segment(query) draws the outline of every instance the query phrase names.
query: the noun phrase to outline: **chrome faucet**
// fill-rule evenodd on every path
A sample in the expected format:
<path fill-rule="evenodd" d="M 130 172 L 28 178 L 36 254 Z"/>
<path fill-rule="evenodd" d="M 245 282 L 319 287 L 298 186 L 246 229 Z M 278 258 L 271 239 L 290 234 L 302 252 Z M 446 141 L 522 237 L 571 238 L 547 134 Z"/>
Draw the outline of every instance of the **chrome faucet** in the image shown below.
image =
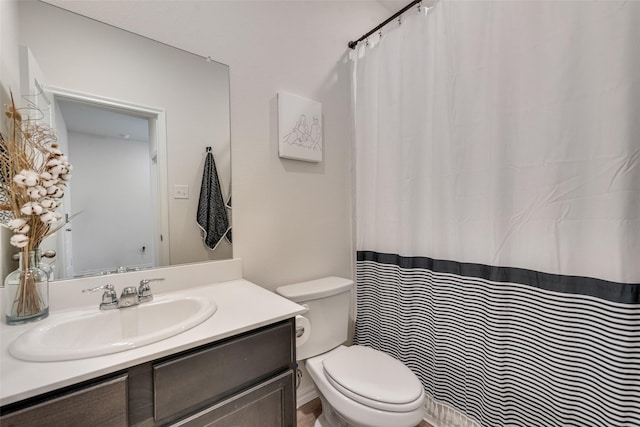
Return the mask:
<path fill-rule="evenodd" d="M 139 304 L 138 292 L 136 288 L 132 286 L 124 288 L 119 299 L 117 304 L 117 308 L 120 308 L 134 306 Z"/>
<path fill-rule="evenodd" d="M 149 283 L 153 281 L 161 281 L 165 278 L 156 278 L 152 279 L 144 279 L 140 281 L 140 284 L 138 289 L 132 286 L 126 287 L 123 289 L 119 300 L 112 284 L 108 284 L 93 288 L 85 289 L 81 292 L 86 293 L 91 293 L 100 290 L 104 290 L 101 302 L 99 306 L 99 310 L 106 310 L 118 308 L 122 308 L 135 306 L 153 300 Z"/>
<path fill-rule="evenodd" d="M 163 278 L 155 278 L 153 279 L 144 279 L 140 281 L 138 291 L 138 297 L 139 303 L 147 302 L 153 300 L 153 296 L 151 293 L 151 289 L 149 285 L 150 282 L 166 280 Z"/>
<path fill-rule="evenodd" d="M 105 310 L 117 308 L 118 302 L 117 295 L 112 284 L 107 284 L 98 287 L 85 289 L 81 292 L 86 293 L 92 293 L 102 289 L 104 289 L 104 292 L 102 296 L 102 300 L 99 306 L 99 310 Z"/>

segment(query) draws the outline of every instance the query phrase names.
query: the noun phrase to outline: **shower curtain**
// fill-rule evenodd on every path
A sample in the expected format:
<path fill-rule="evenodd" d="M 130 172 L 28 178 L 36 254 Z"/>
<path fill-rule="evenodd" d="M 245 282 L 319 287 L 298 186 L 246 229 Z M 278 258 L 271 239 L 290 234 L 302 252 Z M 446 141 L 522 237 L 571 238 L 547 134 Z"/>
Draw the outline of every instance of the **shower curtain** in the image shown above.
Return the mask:
<path fill-rule="evenodd" d="M 351 52 L 355 151 L 357 280 L 357 315 L 354 342 L 383 350 L 402 361 L 420 377 L 428 396 L 426 415 L 437 426 L 640 426 L 640 2 L 608 1 L 485 1 L 465 2 L 441 0 L 426 12 L 408 12 L 397 28 L 387 29 Z"/>

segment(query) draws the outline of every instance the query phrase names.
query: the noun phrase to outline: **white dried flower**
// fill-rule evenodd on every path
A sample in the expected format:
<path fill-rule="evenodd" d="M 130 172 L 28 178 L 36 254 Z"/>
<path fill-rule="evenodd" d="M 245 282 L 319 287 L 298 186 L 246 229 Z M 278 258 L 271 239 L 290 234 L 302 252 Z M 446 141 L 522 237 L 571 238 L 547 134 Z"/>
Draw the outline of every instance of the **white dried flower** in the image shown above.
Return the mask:
<path fill-rule="evenodd" d="M 48 171 L 52 174 L 53 178 L 58 178 L 59 175 L 65 172 L 66 172 L 63 166 L 61 165 L 57 165 L 48 169 Z"/>
<path fill-rule="evenodd" d="M 7 225 L 11 230 L 16 231 L 20 230 L 23 227 L 27 224 L 26 220 L 22 218 L 15 218 L 13 219 L 7 223 Z"/>
<path fill-rule="evenodd" d="M 58 205 L 58 203 L 54 200 L 50 198 L 44 198 L 38 201 L 43 208 L 48 209 L 55 209 Z"/>
<path fill-rule="evenodd" d="M 25 215 L 39 215 L 43 213 L 44 212 L 44 208 L 37 202 L 27 202 L 21 207 L 20 211 Z"/>
<path fill-rule="evenodd" d="M 47 189 L 54 185 L 58 183 L 58 179 L 56 178 L 54 179 L 50 179 L 42 182 L 43 187 L 47 188 Z"/>
<path fill-rule="evenodd" d="M 56 198 L 62 198 L 64 194 L 64 190 L 56 185 L 53 186 L 49 187 L 47 190 L 47 194 L 49 197 Z"/>
<path fill-rule="evenodd" d="M 16 247 L 21 248 L 25 247 L 28 243 L 29 242 L 29 238 L 23 234 L 14 234 L 10 239 L 10 244 Z"/>
<path fill-rule="evenodd" d="M 38 184 L 39 179 L 39 175 L 36 171 L 30 170 L 22 170 L 21 172 L 14 176 L 13 181 L 21 187 L 32 187 Z"/>
<path fill-rule="evenodd" d="M 59 220 L 62 217 L 56 212 L 52 211 L 48 211 L 40 215 L 40 219 L 43 223 L 50 224 Z"/>
<path fill-rule="evenodd" d="M 61 219 L 61 215 L 54 211 L 59 208 L 67 186 L 66 182 L 71 178 L 69 159 L 59 148 L 53 130 L 45 126 L 36 125 L 28 120 L 22 120 L 13 103 L 8 109 L 8 117 L 15 129 L 21 133 L 19 139 L 16 135 L 10 135 L 10 145 L 1 144 L 0 152 L 9 147 L 9 153 L 1 162 L 5 171 L 12 170 L 7 178 L 4 186 L 3 209 L 10 208 L 12 217 L 17 220 L 6 221 L 15 235 L 11 238 L 11 245 L 22 248 L 38 247 L 44 239 L 58 230 L 48 224 Z M 21 165 L 18 169 L 14 169 L 14 155 L 17 161 L 15 165 Z"/>
<path fill-rule="evenodd" d="M 36 200 L 46 195 L 47 195 L 47 189 L 42 186 L 37 185 L 39 186 L 30 187 L 27 189 L 27 193 L 30 198 L 34 200 Z"/>
<path fill-rule="evenodd" d="M 24 174 L 26 178 L 26 182 L 25 182 L 28 187 L 31 187 L 37 185 L 39 180 L 39 175 L 36 171 L 32 170 L 23 170 L 20 174 Z"/>
<path fill-rule="evenodd" d="M 20 174 L 16 174 L 13 179 L 13 180 L 17 185 L 21 187 L 25 187 L 26 185 L 26 178 L 24 175 Z"/>

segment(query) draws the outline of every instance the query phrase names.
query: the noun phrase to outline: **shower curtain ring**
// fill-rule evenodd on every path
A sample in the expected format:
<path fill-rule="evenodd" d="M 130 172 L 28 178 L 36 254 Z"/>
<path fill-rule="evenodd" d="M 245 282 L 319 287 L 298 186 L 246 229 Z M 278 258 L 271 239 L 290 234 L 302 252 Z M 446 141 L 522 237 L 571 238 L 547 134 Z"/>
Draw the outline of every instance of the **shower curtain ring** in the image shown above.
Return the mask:
<path fill-rule="evenodd" d="M 402 25 L 402 15 L 398 16 L 398 24 L 399 26 Z"/>

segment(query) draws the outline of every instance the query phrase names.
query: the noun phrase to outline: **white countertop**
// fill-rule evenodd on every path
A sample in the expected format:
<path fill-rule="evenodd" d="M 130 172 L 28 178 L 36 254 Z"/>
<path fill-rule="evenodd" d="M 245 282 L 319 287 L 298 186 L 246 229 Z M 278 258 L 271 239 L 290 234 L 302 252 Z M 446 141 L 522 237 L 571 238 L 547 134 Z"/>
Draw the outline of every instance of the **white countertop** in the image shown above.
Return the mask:
<path fill-rule="evenodd" d="M 11 342 L 21 334 L 36 325 L 41 325 L 45 322 L 52 322 L 70 309 L 61 310 L 52 312 L 49 317 L 39 322 L 16 326 L 1 325 L 0 380 L 0 406 L 12 403 L 66 386 L 114 372 L 204 344 L 212 342 L 286 319 L 305 312 L 305 308 L 243 279 L 184 289 L 175 292 L 205 296 L 211 298 L 218 306 L 217 310 L 210 318 L 193 328 L 170 338 L 134 349 L 108 355 L 77 360 L 54 362 L 28 362 L 16 359 L 10 354 L 8 349 Z M 98 310 L 98 303 L 92 305 Z M 157 295 L 168 295 L 172 292 Z"/>

